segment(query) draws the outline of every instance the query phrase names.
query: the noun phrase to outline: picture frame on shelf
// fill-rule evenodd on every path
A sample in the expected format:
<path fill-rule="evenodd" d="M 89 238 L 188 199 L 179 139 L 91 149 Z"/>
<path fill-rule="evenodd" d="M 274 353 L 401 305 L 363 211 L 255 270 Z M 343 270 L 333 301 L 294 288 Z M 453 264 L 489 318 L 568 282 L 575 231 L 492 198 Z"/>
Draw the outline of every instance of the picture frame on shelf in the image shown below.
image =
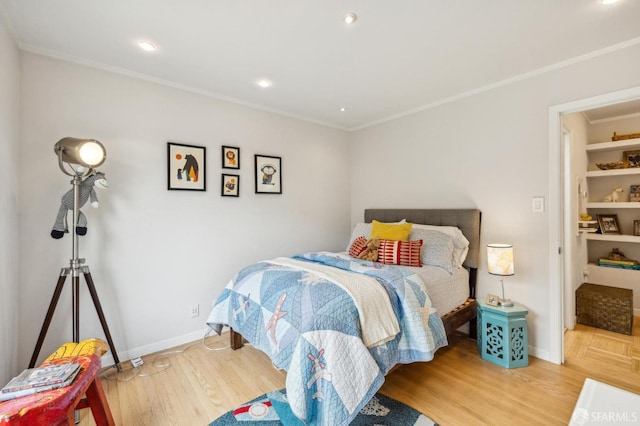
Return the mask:
<path fill-rule="evenodd" d="M 633 150 L 629 151 L 624 151 L 623 154 L 623 158 L 624 168 L 635 168 L 640 167 L 640 150 Z"/>
<path fill-rule="evenodd" d="M 499 296 L 492 294 L 488 294 L 486 298 L 486 304 L 490 306 L 498 306 L 499 302 Z"/>
<path fill-rule="evenodd" d="M 640 236 L 640 220 L 634 220 L 634 228 L 633 226 L 634 232 L 634 236 Z"/>
<path fill-rule="evenodd" d="M 276 194 L 282 194 L 282 161 L 281 157 L 269 156 L 267 155 L 255 154 L 255 193 Z"/>
<path fill-rule="evenodd" d="M 227 169 L 240 169 L 240 148 L 238 147 L 226 146 L 222 146 L 222 168 Z"/>
<path fill-rule="evenodd" d="M 632 202 L 640 202 L 640 185 L 630 185 L 629 196 L 629 201 Z"/>
<path fill-rule="evenodd" d="M 167 142 L 167 170 L 168 190 L 181 190 L 206 191 L 206 147 L 172 142 Z"/>
<path fill-rule="evenodd" d="M 597 218 L 601 234 L 620 234 L 620 229 L 618 223 L 617 214 L 598 214 Z"/>
<path fill-rule="evenodd" d="M 239 197 L 240 177 L 239 175 L 226 174 L 222 174 L 221 181 L 221 196 Z"/>

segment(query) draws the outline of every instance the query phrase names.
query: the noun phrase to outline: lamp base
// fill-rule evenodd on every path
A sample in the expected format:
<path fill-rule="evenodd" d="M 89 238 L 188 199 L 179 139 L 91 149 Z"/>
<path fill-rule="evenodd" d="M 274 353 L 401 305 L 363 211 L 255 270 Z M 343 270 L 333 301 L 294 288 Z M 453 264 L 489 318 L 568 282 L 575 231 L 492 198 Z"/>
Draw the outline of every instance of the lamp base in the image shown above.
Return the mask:
<path fill-rule="evenodd" d="M 499 299 L 499 306 L 510 307 L 514 306 L 514 303 L 510 300 L 512 299 L 501 299 L 503 298 Z"/>

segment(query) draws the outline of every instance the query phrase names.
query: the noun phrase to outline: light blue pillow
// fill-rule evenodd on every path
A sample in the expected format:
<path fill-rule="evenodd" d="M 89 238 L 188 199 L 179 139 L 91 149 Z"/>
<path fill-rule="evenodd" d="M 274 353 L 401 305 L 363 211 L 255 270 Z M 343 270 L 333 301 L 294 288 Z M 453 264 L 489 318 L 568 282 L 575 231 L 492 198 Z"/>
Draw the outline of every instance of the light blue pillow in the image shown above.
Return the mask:
<path fill-rule="evenodd" d="M 451 273 L 458 267 L 454 254 L 455 245 L 453 237 L 444 233 L 438 231 L 421 229 L 412 229 L 410 237 L 410 240 L 423 240 L 420 258 L 423 265 L 427 265 L 440 267 Z"/>

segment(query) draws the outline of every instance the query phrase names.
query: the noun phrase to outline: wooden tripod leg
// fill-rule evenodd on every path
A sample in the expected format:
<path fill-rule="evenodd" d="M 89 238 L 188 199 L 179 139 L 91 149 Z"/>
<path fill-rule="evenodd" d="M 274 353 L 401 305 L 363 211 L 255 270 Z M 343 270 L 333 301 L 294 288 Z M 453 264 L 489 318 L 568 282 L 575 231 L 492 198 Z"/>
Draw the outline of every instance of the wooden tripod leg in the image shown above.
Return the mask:
<path fill-rule="evenodd" d="M 92 279 L 91 274 L 87 266 L 85 266 L 81 269 L 83 269 L 84 276 L 101 324 L 106 338 L 114 359 L 116 366 L 117 370 L 120 371 L 120 362 L 106 321 L 95 287 L 94 283 Z"/>
<path fill-rule="evenodd" d="M 47 332 L 60 296 L 67 276 L 70 270 L 64 267 L 61 272 L 55 289 L 42 327 L 31 359 L 29 364 L 29 368 L 33 368 L 35 365 Z"/>

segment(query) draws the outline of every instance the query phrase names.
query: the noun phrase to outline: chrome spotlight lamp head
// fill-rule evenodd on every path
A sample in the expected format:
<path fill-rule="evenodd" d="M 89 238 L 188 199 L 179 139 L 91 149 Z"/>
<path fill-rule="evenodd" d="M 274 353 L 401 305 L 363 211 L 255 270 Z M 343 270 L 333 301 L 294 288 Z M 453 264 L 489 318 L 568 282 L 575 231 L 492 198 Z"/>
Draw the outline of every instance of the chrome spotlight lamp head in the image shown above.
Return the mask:
<path fill-rule="evenodd" d="M 61 170 L 66 174 L 72 176 L 89 174 L 95 168 L 103 164 L 106 159 L 106 152 L 105 148 L 99 141 L 92 139 L 85 139 L 66 137 L 57 142 L 54 147 L 54 151 L 58 157 Z M 65 162 L 69 166 L 71 172 L 64 166 Z"/>

